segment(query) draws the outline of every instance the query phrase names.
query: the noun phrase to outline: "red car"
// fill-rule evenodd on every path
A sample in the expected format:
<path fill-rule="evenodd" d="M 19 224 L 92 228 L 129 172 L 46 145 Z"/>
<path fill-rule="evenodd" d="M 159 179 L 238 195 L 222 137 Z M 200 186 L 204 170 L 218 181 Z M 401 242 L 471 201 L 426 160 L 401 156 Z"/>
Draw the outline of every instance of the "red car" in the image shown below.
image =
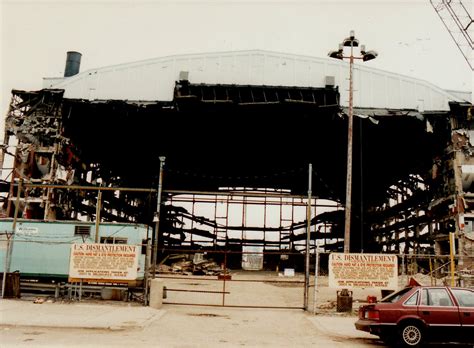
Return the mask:
<path fill-rule="evenodd" d="M 405 288 L 384 298 L 379 303 L 364 305 L 359 308 L 359 318 L 355 325 L 357 329 L 379 336 L 383 341 L 390 344 L 396 343 L 412 347 L 418 346 L 426 341 L 474 343 L 474 289 L 454 287 L 428 286 L 416 286 Z"/>

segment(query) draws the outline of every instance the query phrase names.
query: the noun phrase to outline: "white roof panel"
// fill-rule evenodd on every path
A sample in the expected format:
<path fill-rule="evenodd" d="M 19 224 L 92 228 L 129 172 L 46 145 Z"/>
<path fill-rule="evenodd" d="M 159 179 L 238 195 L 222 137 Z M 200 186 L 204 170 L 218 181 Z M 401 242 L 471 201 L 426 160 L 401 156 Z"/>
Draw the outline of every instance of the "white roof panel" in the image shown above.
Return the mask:
<path fill-rule="evenodd" d="M 348 106 L 348 80 L 349 70 L 347 62 L 328 58 L 319 58 L 256 50 L 170 56 L 88 70 L 71 77 L 60 80 L 54 79 L 44 79 L 45 88 L 65 88 L 65 98 L 172 101 L 175 81 L 179 79 L 179 71 L 189 71 L 189 81 L 193 83 L 286 86 L 317 87 L 325 87 L 325 76 L 334 76 L 341 95 L 341 105 Z M 354 70 L 354 107 L 379 108 L 437 110 L 449 110 L 448 101 L 463 101 L 459 97 L 449 93 L 426 81 L 392 73 L 356 63 Z"/>

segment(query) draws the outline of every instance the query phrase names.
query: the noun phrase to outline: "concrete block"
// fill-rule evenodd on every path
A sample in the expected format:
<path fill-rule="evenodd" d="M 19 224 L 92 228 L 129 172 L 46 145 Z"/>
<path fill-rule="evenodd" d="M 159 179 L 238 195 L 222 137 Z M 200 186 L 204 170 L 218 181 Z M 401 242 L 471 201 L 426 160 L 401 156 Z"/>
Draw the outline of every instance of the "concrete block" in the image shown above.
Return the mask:
<path fill-rule="evenodd" d="M 163 295 L 164 281 L 160 279 L 152 279 L 150 282 L 150 295 L 149 306 L 156 309 L 160 309 L 162 307 L 163 299 Z"/>

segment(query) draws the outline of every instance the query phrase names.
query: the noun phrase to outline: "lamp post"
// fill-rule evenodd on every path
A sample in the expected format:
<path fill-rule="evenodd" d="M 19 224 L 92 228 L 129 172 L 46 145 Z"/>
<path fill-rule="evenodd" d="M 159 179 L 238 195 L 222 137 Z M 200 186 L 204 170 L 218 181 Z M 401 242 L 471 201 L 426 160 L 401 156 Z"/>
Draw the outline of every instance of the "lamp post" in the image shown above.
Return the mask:
<path fill-rule="evenodd" d="M 364 45 L 360 45 L 360 55 L 354 56 L 354 47 L 359 47 L 359 40 L 355 38 L 354 30 L 350 30 L 350 36 L 341 43 L 338 50 L 329 52 L 329 57 L 341 60 L 349 58 L 349 104 L 348 127 L 347 158 L 346 194 L 345 217 L 344 242 L 344 253 L 350 253 L 350 239 L 351 217 L 351 206 L 352 184 L 352 164 L 353 142 L 353 65 L 355 59 L 360 59 L 364 61 L 368 61 L 376 58 L 378 54 L 376 51 L 366 51 Z M 344 47 L 350 47 L 350 55 L 348 56 L 344 55 Z"/>

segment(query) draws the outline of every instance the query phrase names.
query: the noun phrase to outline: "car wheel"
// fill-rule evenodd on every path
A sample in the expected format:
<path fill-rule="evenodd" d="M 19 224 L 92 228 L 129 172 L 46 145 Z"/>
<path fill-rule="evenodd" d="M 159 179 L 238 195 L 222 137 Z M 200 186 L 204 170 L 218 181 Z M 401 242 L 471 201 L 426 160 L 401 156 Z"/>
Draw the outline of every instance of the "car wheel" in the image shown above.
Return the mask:
<path fill-rule="evenodd" d="M 400 336 L 401 343 L 405 346 L 413 347 L 417 347 L 421 345 L 422 341 L 423 335 L 422 331 L 419 325 L 411 323 L 407 323 L 402 326 L 399 332 Z"/>

